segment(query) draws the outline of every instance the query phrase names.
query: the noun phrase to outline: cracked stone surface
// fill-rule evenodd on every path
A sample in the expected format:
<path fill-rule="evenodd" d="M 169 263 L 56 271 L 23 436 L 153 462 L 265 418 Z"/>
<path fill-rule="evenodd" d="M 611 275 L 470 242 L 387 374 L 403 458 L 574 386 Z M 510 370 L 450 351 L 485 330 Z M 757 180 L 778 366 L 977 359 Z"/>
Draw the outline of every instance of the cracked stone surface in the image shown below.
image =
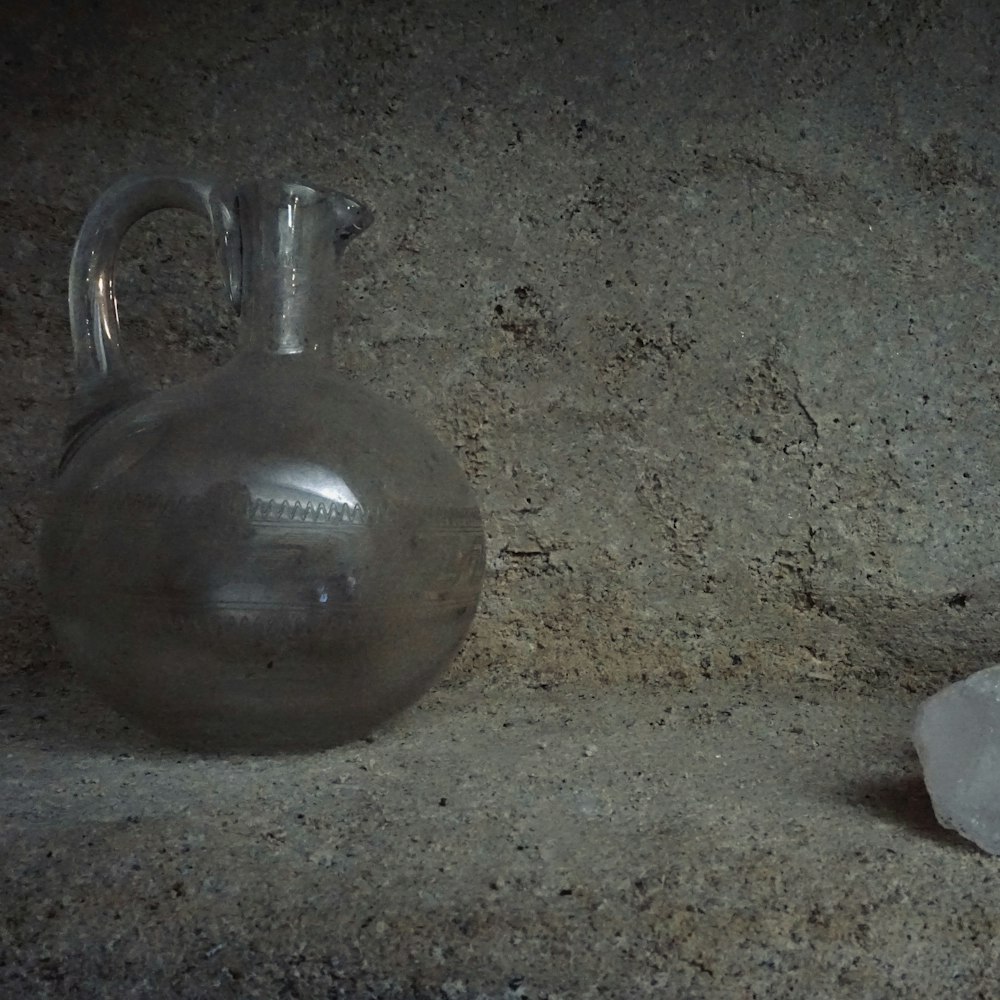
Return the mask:
<path fill-rule="evenodd" d="M 170 164 L 236 176 L 277 175 L 342 189 L 374 206 L 378 222 L 344 260 L 340 361 L 358 380 L 404 403 L 453 447 L 481 496 L 490 544 L 486 593 L 473 635 L 439 691 L 445 700 L 480 684 L 516 717 L 546 684 L 596 698 L 680 701 L 699 690 L 711 704 L 746 685 L 819 685 L 844 747 L 901 705 L 998 659 L 1000 517 L 996 268 L 1000 17 L 991 5 L 949 1 L 860 3 L 438 2 L 255 5 L 181 4 L 146 10 L 114 0 L 96 7 L 10 4 L 0 19 L 0 191 L 4 200 L 0 293 L 0 670 L 7 692 L 9 808 L 17 819 L 16 862 L 4 866 L 22 914 L 7 908 L 7 968 L 39 980 L 82 960 L 86 878 L 131 891 L 129 868 L 108 868 L 125 842 L 149 880 L 149 904 L 171 909 L 173 874 L 154 857 L 183 836 L 186 771 L 156 779 L 165 815 L 138 800 L 102 826 L 85 810 L 70 820 L 93 847 L 66 840 L 76 886 L 63 903 L 33 846 L 59 839 L 64 717 L 37 755 L 26 735 L 72 676 L 53 647 L 36 583 L 35 546 L 71 388 L 65 297 L 69 251 L 86 208 L 121 172 Z M 749 862 L 733 835 L 707 863 L 704 843 L 661 844 L 620 825 L 606 854 L 631 860 L 591 891 L 598 895 L 669 856 L 678 880 L 697 877 L 681 904 L 691 945 L 676 962 L 722 947 L 734 892 L 747 912 L 770 917 L 754 961 L 708 980 L 689 962 L 678 995 L 708 996 L 734 975 L 751 995 L 825 996 L 846 988 L 760 979 L 790 960 L 774 942 L 800 935 L 832 969 L 848 940 L 911 968 L 914 986 L 872 978 L 850 995 L 941 995 L 946 954 L 905 942 L 907 905 L 926 908 L 968 970 L 963 996 L 997 969 L 990 907 L 969 887 L 983 876 L 949 839 L 919 841 L 928 870 L 952 863 L 951 884 L 913 874 L 912 836 L 858 858 L 842 832 L 809 826 L 812 860 L 768 836 L 796 893 L 822 868 L 854 924 L 826 913 L 825 935 L 810 937 L 782 911 L 774 877 L 734 881 Z M 236 336 L 205 234 L 193 218 L 164 212 L 137 225 L 123 246 L 117 286 L 131 364 L 153 386 L 192 377 L 230 358 Z M 217 812 L 201 814 L 203 881 L 254 845 L 249 877 L 279 884 L 289 868 L 267 869 L 266 841 L 244 827 L 248 799 L 222 797 Z M 261 910 L 253 934 L 276 967 L 310 951 L 321 932 L 305 906 L 280 898 L 281 935 L 269 938 Z M 609 929 L 573 893 L 574 922 L 523 901 L 516 912 L 523 954 L 547 919 L 583 953 Z M 393 963 L 355 927 L 329 945 L 370 986 Z M 154 959 L 108 945 L 102 961 L 138 994 Z M 459 950 L 424 981 L 431 994 L 462 996 L 470 951 Z M 605 956 L 603 991 L 617 993 L 653 930 Z M 100 744 L 71 765 L 100 783 L 121 781 L 121 765 Z M 211 927 L 234 899 L 198 889 L 185 927 Z M 697 808 L 729 810 L 732 788 L 696 770 Z M 305 800 L 324 782 L 315 762 L 275 773 Z M 780 801 L 785 832 L 808 820 L 799 777 Z M 539 994 L 510 962 L 509 979 L 480 987 L 490 996 Z M 255 805 L 268 829 L 296 827 L 273 793 Z M 877 922 L 865 908 L 872 873 L 893 880 Z M 601 753 L 573 779 L 581 796 L 601 787 Z M 449 913 L 464 906 L 460 866 L 436 904 Z M 372 866 L 410 863 L 393 840 L 368 855 Z M 467 756 L 496 778 L 489 742 L 471 740 Z M 400 930 L 404 902 L 393 896 L 390 940 L 427 940 Z M 369 801 L 339 804 L 372 837 Z M 197 779 L 203 798 L 232 775 L 208 769 Z M 134 950 L 157 921 L 131 913 Z M 568 712 L 578 744 L 595 718 Z M 514 769 L 525 804 L 540 794 Z M 636 900 L 607 905 L 634 920 Z M 382 891 L 353 881 L 366 905 Z M 458 731 L 469 734 L 465 709 L 455 702 Z M 183 982 L 184 958 L 162 966 Z M 393 869 L 394 893 L 413 874 Z M 442 739 L 443 718 L 421 738 Z"/>
<path fill-rule="evenodd" d="M 277 174 L 342 188 L 373 204 L 379 221 L 345 262 L 341 362 L 362 381 L 403 401 L 457 450 L 484 501 L 492 568 L 484 612 L 462 670 L 612 678 L 819 671 L 921 682 L 981 666 L 993 653 L 998 571 L 994 357 L 997 139 L 993 125 L 995 16 L 960 3 L 888 4 L 861 14 L 839 3 L 801 10 L 770 3 L 662 13 L 636 2 L 615 5 L 517 4 L 518 17 L 475 4 L 364 5 L 356 18 L 318 4 L 240 16 L 194 4 L 152 18 L 130 11 L 122 42 L 115 5 L 53 17 L 27 4 L 9 16 L 4 187 L 9 207 L 4 237 L 3 507 L 10 553 L 2 584 L 10 616 L 39 618 L 30 555 L 67 393 L 66 257 L 83 214 L 100 189 L 123 171 L 167 162 L 236 175 Z M 153 381 L 187 377 L 229 357 L 235 335 L 198 221 L 168 212 L 140 224 L 124 245 L 119 286 L 124 328 L 134 365 Z M 13 654 L 20 665 L 37 655 L 38 631 L 20 629 Z"/>

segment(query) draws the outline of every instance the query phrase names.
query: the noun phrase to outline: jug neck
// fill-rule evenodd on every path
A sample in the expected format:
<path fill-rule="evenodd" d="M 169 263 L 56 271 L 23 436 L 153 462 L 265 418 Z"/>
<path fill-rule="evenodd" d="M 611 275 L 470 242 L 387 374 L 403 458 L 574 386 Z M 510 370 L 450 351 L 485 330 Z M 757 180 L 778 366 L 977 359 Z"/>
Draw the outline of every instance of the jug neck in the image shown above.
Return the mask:
<path fill-rule="evenodd" d="M 336 282 L 341 256 L 349 241 L 372 222 L 372 213 L 364 206 L 341 193 L 322 193 L 306 186 L 276 182 L 258 182 L 241 187 L 237 196 L 237 211 L 242 238 L 241 323 L 241 350 L 279 354 L 293 354 L 328 351 L 336 314 Z"/>

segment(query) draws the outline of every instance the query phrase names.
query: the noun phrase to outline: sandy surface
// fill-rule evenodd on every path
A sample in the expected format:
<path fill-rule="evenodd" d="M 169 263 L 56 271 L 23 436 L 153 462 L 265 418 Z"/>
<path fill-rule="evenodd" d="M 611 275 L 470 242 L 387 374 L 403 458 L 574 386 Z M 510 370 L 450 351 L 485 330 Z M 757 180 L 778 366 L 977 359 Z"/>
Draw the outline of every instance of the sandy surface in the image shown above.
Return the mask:
<path fill-rule="evenodd" d="M 443 687 L 373 740 L 303 757 L 207 759 L 157 749 L 68 683 L 53 697 L 53 676 L 5 684 L 2 992 L 11 997 L 549 997 L 969 997 L 990 995 L 998 967 L 995 862 L 936 826 L 908 738 L 914 696 L 836 692 L 823 680 L 779 686 L 705 684 L 693 689 L 556 687 L 521 690 L 466 683 Z"/>

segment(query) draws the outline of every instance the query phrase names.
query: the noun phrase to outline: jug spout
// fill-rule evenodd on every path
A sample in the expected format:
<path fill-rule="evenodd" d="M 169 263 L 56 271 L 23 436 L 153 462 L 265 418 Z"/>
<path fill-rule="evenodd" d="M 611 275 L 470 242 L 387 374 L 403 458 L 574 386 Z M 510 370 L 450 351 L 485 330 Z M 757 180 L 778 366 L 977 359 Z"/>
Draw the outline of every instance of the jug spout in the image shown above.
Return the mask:
<path fill-rule="evenodd" d="M 324 193 L 303 185 L 264 181 L 244 185 L 237 192 L 237 213 L 241 233 L 242 253 L 241 305 L 242 349 L 280 354 L 293 354 L 325 350 L 330 333 L 331 319 L 335 314 L 335 282 L 339 259 L 350 240 L 370 225 L 374 215 L 367 207 L 339 192 Z"/>

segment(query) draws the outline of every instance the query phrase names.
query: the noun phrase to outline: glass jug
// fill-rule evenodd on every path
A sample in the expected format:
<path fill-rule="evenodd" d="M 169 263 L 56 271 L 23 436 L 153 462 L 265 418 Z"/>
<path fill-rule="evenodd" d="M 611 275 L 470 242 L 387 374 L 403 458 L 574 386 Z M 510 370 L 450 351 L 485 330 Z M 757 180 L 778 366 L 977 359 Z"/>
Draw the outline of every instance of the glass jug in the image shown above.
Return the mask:
<path fill-rule="evenodd" d="M 294 184 L 263 182 L 235 187 L 179 176 L 142 176 L 123 179 L 99 198 L 83 224 L 70 267 L 70 312 L 77 371 L 73 414 L 42 540 L 42 582 L 58 640 L 77 670 L 120 711 L 174 745 L 213 750 L 260 751 L 320 748 L 362 736 L 421 695 L 457 651 L 472 622 L 484 574 L 484 535 L 476 499 L 452 455 L 407 413 L 335 372 L 330 318 L 338 260 L 349 240 L 371 223 L 371 212 L 348 197 Z M 171 206 L 205 215 L 212 227 L 230 297 L 241 318 L 240 346 L 232 361 L 200 379 L 150 394 L 129 377 L 120 344 L 113 278 L 115 255 L 127 229 L 146 213 Z"/>

